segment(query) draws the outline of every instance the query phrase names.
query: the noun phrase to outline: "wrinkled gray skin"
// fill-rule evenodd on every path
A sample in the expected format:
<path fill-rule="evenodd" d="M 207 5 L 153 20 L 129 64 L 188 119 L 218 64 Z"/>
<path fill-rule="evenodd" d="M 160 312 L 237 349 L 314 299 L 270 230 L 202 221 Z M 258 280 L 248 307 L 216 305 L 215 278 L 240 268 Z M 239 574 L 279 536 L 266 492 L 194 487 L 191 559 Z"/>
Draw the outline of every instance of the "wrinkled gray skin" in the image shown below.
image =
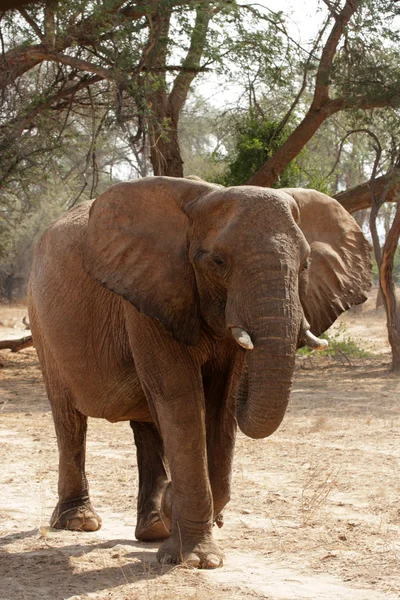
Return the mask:
<path fill-rule="evenodd" d="M 102 522 L 91 505 L 84 468 L 87 417 L 100 417 L 112 421 L 130 420 L 137 446 L 140 483 L 136 535 L 141 540 L 164 539 L 157 556 L 162 561 L 211 568 L 222 565 L 222 552 L 212 538 L 213 521 L 221 525 L 220 513 L 229 499 L 232 458 L 237 424 L 251 438 L 269 437 L 276 429 L 284 416 L 291 388 L 296 347 L 304 343 L 309 328 L 318 336 L 350 305 L 363 302 L 369 285 L 369 246 L 353 219 L 333 199 L 312 190 L 272 190 L 248 186 L 224 189 L 199 181 L 157 177 L 115 185 L 93 202 L 84 203 L 70 211 L 46 231 L 37 247 L 30 284 L 29 311 L 32 331 L 53 413 L 59 448 L 59 501 L 52 518 L 53 527 L 96 531 Z"/>

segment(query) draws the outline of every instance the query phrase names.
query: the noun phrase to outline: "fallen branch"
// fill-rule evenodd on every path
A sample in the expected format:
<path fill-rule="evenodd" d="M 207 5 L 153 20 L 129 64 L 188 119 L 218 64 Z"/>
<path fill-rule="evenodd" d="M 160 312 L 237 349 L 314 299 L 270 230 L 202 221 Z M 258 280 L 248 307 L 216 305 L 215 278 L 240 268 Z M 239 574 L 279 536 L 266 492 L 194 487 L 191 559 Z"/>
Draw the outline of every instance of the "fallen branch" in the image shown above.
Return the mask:
<path fill-rule="evenodd" d="M 19 339 L 5 340 L 0 340 L 0 350 L 9 349 L 13 352 L 17 352 L 23 349 L 34 346 L 32 336 L 27 336 Z"/>

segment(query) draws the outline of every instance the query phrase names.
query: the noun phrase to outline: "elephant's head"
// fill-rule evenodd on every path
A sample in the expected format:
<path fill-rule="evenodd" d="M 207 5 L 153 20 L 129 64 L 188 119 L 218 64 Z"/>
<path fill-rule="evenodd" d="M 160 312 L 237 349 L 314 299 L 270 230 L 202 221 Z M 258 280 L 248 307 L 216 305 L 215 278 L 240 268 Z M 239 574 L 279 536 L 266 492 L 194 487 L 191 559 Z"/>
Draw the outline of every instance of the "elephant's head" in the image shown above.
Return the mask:
<path fill-rule="evenodd" d="M 279 426 L 285 412 L 291 387 L 296 347 L 305 342 L 308 323 L 315 336 L 325 331 L 341 313 L 352 305 L 362 303 L 370 283 L 370 247 L 355 221 L 336 201 L 319 192 L 297 189 L 275 190 L 249 186 L 222 188 L 204 182 L 162 177 L 155 177 L 116 185 L 96 199 L 91 209 L 84 251 L 84 262 L 87 272 L 108 288 L 130 301 L 137 309 L 161 321 L 177 341 L 189 345 L 198 345 L 204 327 L 218 337 L 230 336 L 246 349 L 246 364 L 238 390 L 237 414 L 238 424 L 244 433 L 255 438 L 268 436 Z"/>

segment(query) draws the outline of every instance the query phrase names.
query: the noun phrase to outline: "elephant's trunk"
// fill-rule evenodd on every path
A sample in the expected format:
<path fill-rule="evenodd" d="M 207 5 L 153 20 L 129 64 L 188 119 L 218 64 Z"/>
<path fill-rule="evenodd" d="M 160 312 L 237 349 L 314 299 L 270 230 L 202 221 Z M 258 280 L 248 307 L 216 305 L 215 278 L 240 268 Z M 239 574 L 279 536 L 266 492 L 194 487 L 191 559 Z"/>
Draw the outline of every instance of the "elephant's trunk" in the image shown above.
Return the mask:
<path fill-rule="evenodd" d="M 265 274 L 264 269 L 264 275 L 268 281 L 255 290 L 250 300 L 245 305 L 237 297 L 227 305 L 227 324 L 230 325 L 233 336 L 239 344 L 245 347 L 241 342 L 248 335 L 244 367 L 236 396 L 237 400 L 236 413 L 238 424 L 243 433 L 252 438 L 261 438 L 268 437 L 278 428 L 286 411 L 292 384 L 296 349 L 302 316 L 302 312 L 297 290 L 297 279 L 285 273 L 274 272 Z M 268 296 L 262 292 L 268 288 Z M 242 318 L 238 315 L 242 309 Z"/>
<path fill-rule="evenodd" d="M 237 394 L 237 409 L 236 414 L 239 427 L 244 434 L 252 438 L 264 438 L 272 434 L 279 426 L 284 416 L 287 406 L 291 389 L 294 366 L 294 350 L 287 354 L 272 353 L 267 339 L 260 343 L 256 344 L 253 351 L 246 353 L 246 358 Z"/>

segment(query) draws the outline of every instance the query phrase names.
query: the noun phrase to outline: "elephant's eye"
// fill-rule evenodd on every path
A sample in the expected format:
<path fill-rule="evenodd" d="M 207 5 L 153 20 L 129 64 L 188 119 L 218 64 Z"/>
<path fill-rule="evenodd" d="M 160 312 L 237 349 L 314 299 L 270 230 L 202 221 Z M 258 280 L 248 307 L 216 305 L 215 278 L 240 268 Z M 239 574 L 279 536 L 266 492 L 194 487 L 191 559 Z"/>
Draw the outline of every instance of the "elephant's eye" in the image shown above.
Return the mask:
<path fill-rule="evenodd" d="M 215 264 L 219 266 L 221 266 L 225 264 L 225 262 L 220 256 L 216 255 L 214 255 L 212 259 Z"/>
<path fill-rule="evenodd" d="M 308 258 L 303 265 L 302 271 L 303 270 L 307 270 L 309 268 L 310 264 L 310 260 Z"/>

